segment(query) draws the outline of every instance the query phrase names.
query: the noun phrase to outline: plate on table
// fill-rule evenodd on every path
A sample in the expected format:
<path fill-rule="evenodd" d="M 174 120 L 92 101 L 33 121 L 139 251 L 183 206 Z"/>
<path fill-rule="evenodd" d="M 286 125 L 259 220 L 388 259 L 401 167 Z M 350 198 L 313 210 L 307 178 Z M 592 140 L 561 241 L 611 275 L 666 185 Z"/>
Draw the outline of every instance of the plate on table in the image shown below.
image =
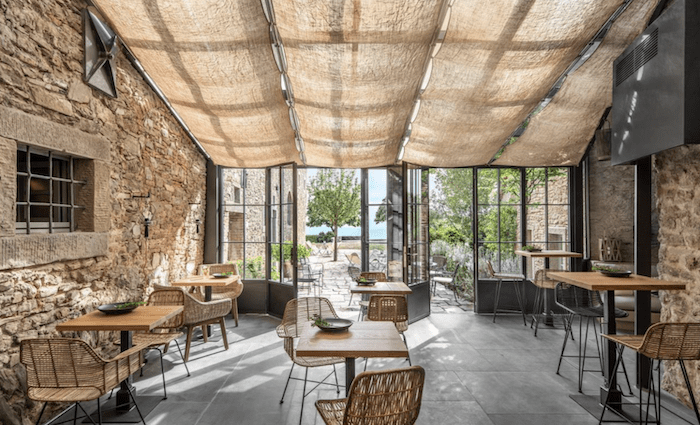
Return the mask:
<path fill-rule="evenodd" d="M 630 271 L 616 271 L 598 270 L 600 273 L 606 276 L 611 277 L 628 277 L 630 276 L 632 272 Z"/>
<path fill-rule="evenodd" d="M 224 273 L 215 273 L 210 275 L 214 278 L 225 278 L 229 277 L 229 275 Z"/>
<path fill-rule="evenodd" d="M 123 302 L 119 303 L 106 304 L 98 306 L 98 310 L 103 313 L 112 315 L 123 314 L 128 313 L 132 311 L 142 303 L 130 302 Z"/>
<path fill-rule="evenodd" d="M 331 332 L 346 331 L 354 322 L 351 320 L 339 318 L 326 318 L 322 319 L 328 324 L 324 325 L 316 324 L 321 330 Z"/>
<path fill-rule="evenodd" d="M 373 285 L 378 281 L 375 279 L 366 279 L 363 281 L 357 281 L 356 283 L 360 286 L 369 286 Z"/>

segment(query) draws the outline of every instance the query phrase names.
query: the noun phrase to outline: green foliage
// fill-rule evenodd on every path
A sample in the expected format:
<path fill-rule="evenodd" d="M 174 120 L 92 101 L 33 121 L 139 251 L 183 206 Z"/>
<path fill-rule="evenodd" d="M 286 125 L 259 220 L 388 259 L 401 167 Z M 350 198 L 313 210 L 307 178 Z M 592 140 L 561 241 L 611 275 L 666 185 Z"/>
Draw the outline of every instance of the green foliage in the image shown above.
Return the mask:
<path fill-rule="evenodd" d="M 303 244 L 297 244 L 297 255 L 298 259 L 304 258 L 308 258 L 311 254 L 311 250 Z M 291 260 L 291 256 L 292 246 L 291 242 L 287 241 L 282 245 L 283 259 L 286 261 Z M 271 250 L 272 258 L 276 261 L 280 261 L 280 244 L 272 244 Z"/>
<path fill-rule="evenodd" d="M 333 238 L 333 233 L 331 232 L 327 232 L 325 233 L 321 231 L 317 237 L 317 242 L 321 243 L 324 242 L 331 242 Z"/>
<path fill-rule="evenodd" d="M 378 224 L 385 223 L 387 219 L 387 212 L 386 205 L 380 205 L 375 214 L 374 220 L 375 224 Z"/>
<path fill-rule="evenodd" d="M 329 226 L 336 233 L 338 228 L 345 225 L 354 226 L 360 226 L 360 186 L 353 177 L 353 170 L 336 170 L 324 169 L 319 171 L 310 183 L 309 192 L 310 197 L 307 214 L 307 226 Z"/>
<path fill-rule="evenodd" d="M 467 242 L 467 237 L 460 228 L 453 223 L 448 222 L 445 220 L 438 219 L 430 222 L 430 241 L 442 240 L 450 244 L 463 244 Z"/>
<path fill-rule="evenodd" d="M 246 279 L 261 279 L 265 277 L 264 265 L 264 261 L 262 256 L 255 257 L 249 257 L 248 256 L 243 278 Z M 243 270 L 243 260 L 237 260 L 238 270 Z"/>
<path fill-rule="evenodd" d="M 316 243 L 318 238 L 318 235 L 306 235 L 306 241 L 308 241 L 312 243 Z"/>

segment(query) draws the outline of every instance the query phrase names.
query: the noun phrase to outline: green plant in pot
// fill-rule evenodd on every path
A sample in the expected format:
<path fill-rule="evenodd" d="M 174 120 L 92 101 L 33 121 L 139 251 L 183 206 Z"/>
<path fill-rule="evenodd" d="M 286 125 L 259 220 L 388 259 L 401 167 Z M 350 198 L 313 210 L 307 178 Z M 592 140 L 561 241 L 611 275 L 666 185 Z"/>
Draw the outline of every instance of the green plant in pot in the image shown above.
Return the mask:
<path fill-rule="evenodd" d="M 291 260 L 292 246 L 292 242 L 287 241 L 281 245 L 282 253 L 282 259 L 284 263 L 284 276 L 287 278 L 291 278 L 292 268 Z M 297 256 L 299 260 L 309 257 L 311 253 L 310 249 L 304 245 L 298 243 L 297 248 Z M 271 251 L 272 259 L 278 263 L 280 260 L 280 244 L 274 244 Z"/>

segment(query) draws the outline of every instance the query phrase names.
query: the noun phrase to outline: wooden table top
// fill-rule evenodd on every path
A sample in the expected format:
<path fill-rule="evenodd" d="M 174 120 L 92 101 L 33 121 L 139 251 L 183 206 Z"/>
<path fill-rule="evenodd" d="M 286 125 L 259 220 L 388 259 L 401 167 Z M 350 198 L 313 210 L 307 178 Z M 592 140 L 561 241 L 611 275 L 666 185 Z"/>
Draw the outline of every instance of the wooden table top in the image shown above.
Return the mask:
<path fill-rule="evenodd" d="M 231 275 L 224 278 L 216 278 L 212 276 L 190 276 L 176 281 L 170 282 L 172 286 L 223 286 L 233 283 L 239 280 L 239 275 Z"/>
<path fill-rule="evenodd" d="M 364 321 L 355 323 L 345 332 L 324 332 L 308 323 L 301 333 L 296 352 L 296 356 L 317 357 L 344 357 L 348 358 L 369 357 L 408 357 L 408 350 L 393 322 L 383 322 Z"/>
<path fill-rule="evenodd" d="M 350 286 L 350 293 L 367 294 L 398 295 L 407 295 L 412 293 L 412 291 L 404 282 L 377 282 L 373 285 L 359 285 L 353 281 Z"/>
<path fill-rule="evenodd" d="M 634 274 L 627 277 L 610 277 L 595 271 L 590 272 L 548 272 L 547 276 L 551 279 L 567 283 L 590 290 L 600 290 L 604 291 L 613 290 L 681 290 L 686 288 L 686 284 L 681 282 L 662 280 Z"/>
<path fill-rule="evenodd" d="M 56 325 L 56 330 L 61 331 L 86 331 L 90 330 L 107 331 L 149 331 L 169 319 L 183 311 L 183 306 L 139 306 L 130 313 L 111 315 L 95 310 L 87 314 Z"/>
<path fill-rule="evenodd" d="M 560 250 L 553 250 L 531 251 L 515 250 L 516 254 L 521 256 L 535 258 L 582 258 L 583 254 L 579 253 Z"/>

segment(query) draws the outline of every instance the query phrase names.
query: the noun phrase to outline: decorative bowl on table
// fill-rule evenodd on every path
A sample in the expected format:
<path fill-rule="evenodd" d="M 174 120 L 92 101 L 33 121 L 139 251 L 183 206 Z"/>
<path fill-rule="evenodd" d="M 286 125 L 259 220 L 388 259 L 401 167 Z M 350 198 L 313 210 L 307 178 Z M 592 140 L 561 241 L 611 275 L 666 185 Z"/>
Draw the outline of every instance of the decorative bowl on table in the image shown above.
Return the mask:
<path fill-rule="evenodd" d="M 230 274 L 226 273 L 214 273 L 210 275 L 210 276 L 214 278 L 225 278 L 229 277 Z"/>
<path fill-rule="evenodd" d="M 356 283 L 361 286 L 369 286 L 373 285 L 378 281 L 375 279 L 364 278 L 360 278 L 356 280 Z"/>
<path fill-rule="evenodd" d="M 541 248 L 529 245 L 526 245 L 521 248 L 522 251 L 533 252 L 541 252 L 542 250 Z"/>
<path fill-rule="evenodd" d="M 128 313 L 132 311 L 137 307 L 144 304 L 144 302 L 123 302 L 119 303 L 106 304 L 98 306 L 98 310 L 106 314 L 113 315 L 124 314 Z"/>
<path fill-rule="evenodd" d="M 330 332 L 337 332 L 344 331 L 348 330 L 354 321 L 346 319 L 330 317 L 331 318 L 316 319 L 312 326 L 316 326 L 323 331 Z"/>
<path fill-rule="evenodd" d="M 607 270 L 598 270 L 598 272 L 606 276 L 611 277 L 628 277 L 630 276 L 632 272 L 627 270 L 628 271 L 622 270 L 615 271 Z"/>

